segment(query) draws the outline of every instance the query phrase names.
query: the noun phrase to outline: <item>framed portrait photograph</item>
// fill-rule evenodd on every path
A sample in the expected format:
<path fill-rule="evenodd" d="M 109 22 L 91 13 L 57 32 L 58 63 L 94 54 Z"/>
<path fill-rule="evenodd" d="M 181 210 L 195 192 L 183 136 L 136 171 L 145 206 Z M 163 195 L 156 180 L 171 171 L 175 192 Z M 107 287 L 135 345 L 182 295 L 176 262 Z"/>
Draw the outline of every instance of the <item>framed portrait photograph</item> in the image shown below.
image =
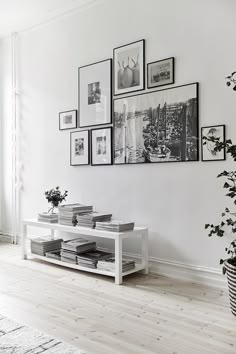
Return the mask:
<path fill-rule="evenodd" d="M 123 94 L 140 90 L 143 90 L 145 87 L 145 40 L 141 40 L 113 49 L 113 53 L 114 87 L 114 95 Z"/>
<path fill-rule="evenodd" d="M 91 165 L 111 165 L 112 163 L 112 127 L 107 127 L 109 128 L 92 129 L 91 132 Z"/>
<path fill-rule="evenodd" d="M 225 125 L 216 125 L 214 126 L 202 127 L 201 130 L 201 143 L 202 161 L 214 161 L 225 160 L 226 158 L 226 152 L 224 148 L 220 151 L 215 151 L 216 142 L 214 140 L 218 141 L 219 142 L 225 142 Z"/>
<path fill-rule="evenodd" d="M 59 130 L 62 130 L 73 129 L 77 128 L 77 110 L 70 110 L 72 111 L 68 111 L 60 112 L 59 115 Z"/>
<path fill-rule="evenodd" d="M 114 100 L 114 164 L 160 163 L 164 162 L 199 161 L 198 120 L 198 83 L 194 83 L 181 86 L 121 98 Z"/>
<path fill-rule="evenodd" d="M 106 60 L 84 66 L 78 69 L 79 91 L 79 128 L 107 124 L 111 123 L 112 111 L 112 59 L 108 59 Z"/>
<path fill-rule="evenodd" d="M 82 130 L 84 131 L 79 131 L 71 132 L 70 137 L 70 164 L 71 166 L 84 165 L 89 165 L 90 163 L 90 132 L 87 130 Z"/>
<path fill-rule="evenodd" d="M 173 57 L 162 60 L 149 63 L 147 65 L 147 86 L 150 90 L 150 88 L 162 86 L 175 83 L 174 82 L 174 57 Z"/>

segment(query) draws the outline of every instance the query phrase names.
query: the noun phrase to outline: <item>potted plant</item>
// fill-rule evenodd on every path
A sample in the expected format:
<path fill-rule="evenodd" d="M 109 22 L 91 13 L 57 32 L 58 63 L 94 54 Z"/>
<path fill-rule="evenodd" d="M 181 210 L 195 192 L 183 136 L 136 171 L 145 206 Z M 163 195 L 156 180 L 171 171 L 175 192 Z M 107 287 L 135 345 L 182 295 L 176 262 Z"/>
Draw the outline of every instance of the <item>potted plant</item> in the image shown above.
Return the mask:
<path fill-rule="evenodd" d="M 215 235 L 219 237 L 223 237 L 226 231 L 232 235 L 233 239 L 229 246 L 225 250 L 228 256 L 226 259 L 221 259 L 219 263 L 223 265 L 223 274 L 226 273 L 228 282 L 230 302 L 232 314 L 236 316 L 236 240 L 234 236 L 236 232 L 236 212 L 231 210 L 227 207 L 222 213 L 222 218 L 221 222 L 217 225 L 211 224 L 206 224 L 204 228 L 209 230 L 209 237 Z M 216 177 L 220 178 L 222 177 L 226 179 L 223 188 L 227 190 L 226 196 L 230 198 L 234 205 L 236 205 L 236 171 L 227 171 L 225 170 Z M 203 137 L 203 139 L 214 142 L 215 144 L 215 151 L 221 151 L 222 149 L 226 149 L 226 153 L 230 155 L 236 162 L 236 145 L 233 144 L 231 140 L 226 140 L 226 142 L 220 142 L 219 138 L 211 137 Z M 204 145 L 206 142 L 203 141 Z"/>
<path fill-rule="evenodd" d="M 48 213 L 54 214 L 54 209 L 58 207 L 61 202 L 62 204 L 62 201 L 66 200 L 67 194 L 68 196 L 68 191 L 65 190 L 63 194 L 62 193 L 59 186 L 58 186 L 54 189 L 50 189 L 49 191 L 45 191 L 45 196 L 48 201 L 48 203 L 51 203 L 51 207 L 49 208 Z"/>

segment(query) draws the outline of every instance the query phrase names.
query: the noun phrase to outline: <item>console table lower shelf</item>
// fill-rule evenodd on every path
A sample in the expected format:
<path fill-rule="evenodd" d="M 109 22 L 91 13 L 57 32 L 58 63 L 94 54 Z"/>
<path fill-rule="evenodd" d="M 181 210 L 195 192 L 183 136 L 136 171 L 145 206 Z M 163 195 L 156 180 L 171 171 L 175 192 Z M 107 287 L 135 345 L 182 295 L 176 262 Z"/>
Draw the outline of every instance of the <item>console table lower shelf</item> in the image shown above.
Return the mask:
<path fill-rule="evenodd" d="M 35 219 L 23 220 L 22 247 L 22 259 L 27 259 L 28 256 L 50 263 L 77 270 L 109 276 L 114 277 L 116 284 L 122 284 L 123 278 L 125 276 L 133 273 L 142 271 L 143 274 L 148 274 L 148 228 L 135 227 L 133 231 L 119 232 L 104 231 L 82 227 L 65 226 L 63 225 L 40 222 Z M 69 263 L 28 252 L 26 248 L 26 244 L 28 229 L 29 225 L 31 227 L 37 227 L 50 230 L 53 239 L 55 231 L 65 232 L 79 235 L 86 238 L 90 236 L 92 237 L 112 239 L 115 241 L 115 272 L 84 267 L 74 264 Z M 122 272 L 122 240 L 129 238 L 139 236 L 141 239 L 141 263 L 136 263 L 135 267 L 126 272 Z"/>
<path fill-rule="evenodd" d="M 29 256 L 33 258 L 35 258 L 51 263 L 65 267 L 66 267 L 82 271 L 84 271 L 99 274 L 108 276 L 115 277 L 115 272 L 108 271 L 96 269 L 89 268 L 87 267 L 83 267 L 76 264 L 73 264 L 65 262 L 58 260 L 52 259 L 45 256 L 40 256 L 36 254 L 32 253 L 29 253 Z M 122 276 L 125 276 L 139 271 L 144 270 L 144 266 L 141 264 L 136 264 L 134 268 L 128 271 L 124 272 L 122 272 Z"/>

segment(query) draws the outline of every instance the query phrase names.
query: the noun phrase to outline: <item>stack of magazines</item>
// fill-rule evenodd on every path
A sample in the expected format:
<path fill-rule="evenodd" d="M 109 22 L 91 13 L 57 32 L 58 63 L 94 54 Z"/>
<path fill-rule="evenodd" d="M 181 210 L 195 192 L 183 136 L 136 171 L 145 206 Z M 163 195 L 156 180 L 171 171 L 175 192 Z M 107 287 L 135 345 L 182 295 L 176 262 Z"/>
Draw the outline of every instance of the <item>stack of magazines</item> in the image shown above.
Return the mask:
<path fill-rule="evenodd" d="M 57 260 L 61 260 L 61 249 L 57 249 L 59 250 L 55 250 L 47 252 L 45 254 L 47 258 L 55 259 Z"/>
<path fill-rule="evenodd" d="M 97 265 L 98 261 L 107 259 L 112 257 L 112 253 L 105 252 L 98 249 L 90 252 L 87 252 L 77 256 L 77 261 L 78 265 L 85 267 L 91 268 L 93 269 L 97 268 Z"/>
<path fill-rule="evenodd" d="M 61 261 L 63 261 L 75 264 L 77 263 L 77 255 L 79 255 L 86 252 L 95 250 L 96 248 L 96 242 L 87 240 L 82 238 L 78 238 L 74 239 L 62 242 L 61 247 Z"/>
<path fill-rule="evenodd" d="M 83 212 L 78 214 L 77 217 L 77 226 L 87 227 L 90 228 L 95 228 L 96 222 L 101 221 L 109 221 L 111 220 L 112 214 L 99 213 L 95 211 L 93 212 Z"/>
<path fill-rule="evenodd" d="M 127 222 L 115 220 L 111 220 L 113 221 L 99 222 L 101 221 L 96 222 L 96 229 L 99 230 L 104 230 L 114 232 L 122 232 L 132 230 L 134 229 L 134 222 Z"/>
<path fill-rule="evenodd" d="M 93 210 L 93 206 L 88 206 L 76 203 L 77 204 L 68 204 L 60 206 L 58 208 L 59 220 L 58 218 L 59 224 L 70 226 L 75 226 L 77 222 L 76 217 L 77 214 L 83 212 L 90 212 Z"/>
<path fill-rule="evenodd" d="M 54 213 L 40 212 L 42 213 L 38 213 L 38 221 L 50 223 L 57 223 L 58 221 L 58 214 Z"/>
<path fill-rule="evenodd" d="M 99 260 L 97 264 L 97 269 L 107 271 L 115 272 L 115 257 L 111 257 L 104 260 Z M 125 272 L 135 268 L 135 261 L 133 260 L 127 259 L 123 259 L 122 262 L 122 272 Z"/>
<path fill-rule="evenodd" d="M 49 236 L 40 237 L 32 239 L 31 240 L 31 252 L 38 255 L 43 256 L 45 256 L 46 253 L 51 251 L 60 250 L 62 241 L 64 240 L 60 239 L 52 239 L 51 235 Z"/>

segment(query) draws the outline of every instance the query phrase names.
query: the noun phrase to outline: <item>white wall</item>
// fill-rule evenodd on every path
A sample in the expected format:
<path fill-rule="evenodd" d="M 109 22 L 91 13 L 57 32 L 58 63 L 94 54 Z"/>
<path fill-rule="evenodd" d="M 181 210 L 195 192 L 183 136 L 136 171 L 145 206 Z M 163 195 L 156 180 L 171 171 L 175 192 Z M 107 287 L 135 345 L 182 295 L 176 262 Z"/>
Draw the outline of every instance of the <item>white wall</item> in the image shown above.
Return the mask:
<path fill-rule="evenodd" d="M 219 258 L 223 256 L 226 239 L 208 239 L 203 225 L 208 221 L 216 222 L 222 210 L 228 203 L 223 196 L 222 182 L 215 178 L 220 170 L 230 168 L 231 162 L 200 162 L 169 164 L 156 164 L 102 167 L 69 167 L 69 132 L 58 131 L 58 112 L 77 108 L 77 67 L 111 57 L 113 48 L 142 38 L 146 39 L 146 63 L 172 56 L 176 58 L 176 86 L 197 81 L 200 83 L 200 103 L 199 120 L 200 126 L 215 124 L 227 124 L 227 136 L 236 140 L 236 93 L 230 88 L 226 87 L 224 77 L 236 69 L 235 62 L 236 49 L 234 45 L 235 17 L 236 4 L 234 0 L 121 0 L 117 1 L 107 0 L 102 4 L 89 9 L 19 35 L 18 51 L 18 80 L 20 95 L 19 103 L 21 175 L 23 188 L 21 194 L 21 218 L 34 217 L 39 210 L 45 210 L 47 206 L 43 193 L 46 189 L 58 185 L 70 191 L 68 201 L 91 203 L 99 210 L 111 210 L 116 218 L 133 220 L 139 225 L 147 225 L 150 229 L 150 256 L 164 260 L 207 267 L 218 268 Z M 4 161 L 3 173 L 5 181 L 4 190 L 4 212 L 9 213 L 7 175 L 9 154 Z M 137 244 L 129 243 L 124 247 L 129 251 L 137 252 Z M 10 220 L 6 219 L 3 223 L 4 231 L 9 232 L 11 227 Z M 8 124 L 9 115 L 5 114 L 4 125 Z"/>

